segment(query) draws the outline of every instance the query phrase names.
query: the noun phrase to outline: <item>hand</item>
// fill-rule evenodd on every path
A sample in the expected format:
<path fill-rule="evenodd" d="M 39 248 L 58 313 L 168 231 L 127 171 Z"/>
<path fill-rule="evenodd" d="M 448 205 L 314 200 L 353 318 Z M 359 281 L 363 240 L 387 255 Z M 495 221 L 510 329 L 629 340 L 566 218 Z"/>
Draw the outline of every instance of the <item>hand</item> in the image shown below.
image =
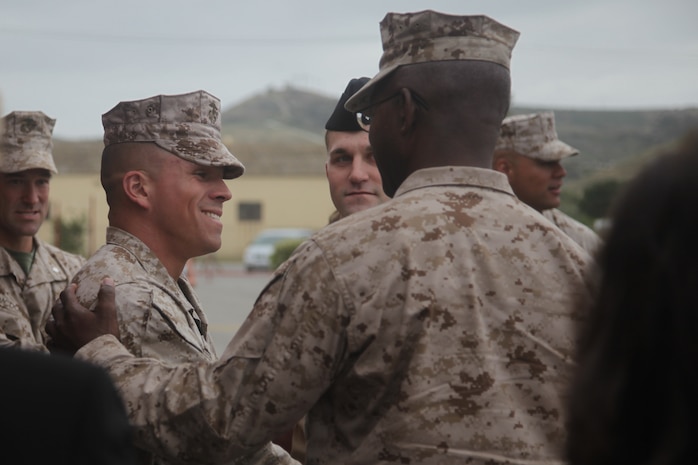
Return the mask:
<path fill-rule="evenodd" d="M 110 278 L 105 278 L 100 287 L 97 298 L 97 303 L 94 311 L 89 311 L 78 302 L 75 292 L 77 284 L 70 284 L 61 294 L 52 309 L 53 319 L 49 319 L 46 325 L 46 332 L 52 337 L 50 351 L 59 350 L 73 353 L 88 342 L 102 335 L 111 334 L 119 338 L 119 332 L 116 314 L 114 281 Z"/>

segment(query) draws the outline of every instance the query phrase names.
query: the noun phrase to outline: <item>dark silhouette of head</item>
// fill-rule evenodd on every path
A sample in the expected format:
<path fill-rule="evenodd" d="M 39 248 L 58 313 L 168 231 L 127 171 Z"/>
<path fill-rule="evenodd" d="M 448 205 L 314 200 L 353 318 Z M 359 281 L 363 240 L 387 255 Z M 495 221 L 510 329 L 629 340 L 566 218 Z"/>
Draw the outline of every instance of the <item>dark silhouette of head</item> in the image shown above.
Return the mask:
<path fill-rule="evenodd" d="M 664 464 L 695 463 L 698 459 L 698 443 L 695 439 L 695 419 L 698 414 L 698 363 L 698 338 L 695 333 L 698 323 L 698 239 L 698 131 L 685 138 L 682 145 L 651 162 L 627 186 L 612 209 L 612 225 L 598 259 L 600 281 L 597 295 L 590 309 L 589 320 L 581 339 L 576 376 L 572 383 L 569 417 L 570 434 L 567 449 L 571 464 Z"/>

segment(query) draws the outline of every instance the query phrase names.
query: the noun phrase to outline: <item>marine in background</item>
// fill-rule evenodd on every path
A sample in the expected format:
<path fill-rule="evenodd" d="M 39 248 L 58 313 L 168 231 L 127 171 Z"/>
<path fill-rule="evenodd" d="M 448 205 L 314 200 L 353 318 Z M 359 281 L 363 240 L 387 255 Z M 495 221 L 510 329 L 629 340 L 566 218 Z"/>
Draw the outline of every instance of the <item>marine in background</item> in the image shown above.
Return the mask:
<path fill-rule="evenodd" d="M 53 157 L 52 133 L 56 120 L 39 111 L 14 111 L 1 118 L 5 130 L 0 136 L 0 347 L 10 347 L 47 352 L 49 342 L 44 329 L 53 304 L 73 276 L 84 262 L 83 257 L 63 250 L 38 238 L 37 233 L 48 216 L 50 205 L 50 183 L 57 170 Z"/>
<path fill-rule="evenodd" d="M 379 204 L 389 199 L 383 190 L 380 172 L 377 167 L 367 133 L 359 125 L 354 114 L 344 108 L 345 102 L 368 81 L 368 76 L 350 80 L 326 123 L 325 143 L 328 156 L 325 167 L 331 198 L 336 210 L 330 217 L 330 222 L 346 217 L 351 214 Z"/>
<path fill-rule="evenodd" d="M 601 244 L 600 236 L 590 228 L 559 210 L 560 196 L 564 178 L 567 173 L 561 161 L 580 152 L 559 139 L 555 127 L 554 112 L 541 113 L 511 116 L 504 119 L 493 157 L 493 168 L 507 175 L 510 185 L 519 199 L 541 213 L 590 253 L 594 254 Z"/>

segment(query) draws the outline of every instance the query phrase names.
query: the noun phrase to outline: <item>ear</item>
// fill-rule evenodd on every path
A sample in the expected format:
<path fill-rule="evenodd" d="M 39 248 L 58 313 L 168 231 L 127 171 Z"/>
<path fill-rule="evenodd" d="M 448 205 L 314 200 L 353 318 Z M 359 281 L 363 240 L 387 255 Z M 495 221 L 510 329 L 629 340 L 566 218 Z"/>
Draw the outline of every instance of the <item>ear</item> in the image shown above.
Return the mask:
<path fill-rule="evenodd" d="M 512 167 L 508 157 L 501 155 L 494 154 L 493 161 L 493 169 L 502 172 L 508 176 L 511 171 Z"/>
<path fill-rule="evenodd" d="M 417 111 L 416 104 L 409 89 L 407 88 L 402 88 L 400 92 L 401 92 L 403 104 L 398 113 L 401 122 L 400 131 L 403 132 L 409 132 L 413 130 L 416 123 L 417 115 Z"/>
<path fill-rule="evenodd" d="M 151 199 L 149 195 L 150 191 L 150 179 L 144 171 L 133 170 L 128 172 L 123 176 L 122 185 L 126 198 L 140 206 L 146 209 L 150 208 L 151 204 Z"/>
<path fill-rule="evenodd" d="M 329 179 L 328 169 L 329 161 L 328 159 L 325 164 L 325 167 L 326 177 Z"/>

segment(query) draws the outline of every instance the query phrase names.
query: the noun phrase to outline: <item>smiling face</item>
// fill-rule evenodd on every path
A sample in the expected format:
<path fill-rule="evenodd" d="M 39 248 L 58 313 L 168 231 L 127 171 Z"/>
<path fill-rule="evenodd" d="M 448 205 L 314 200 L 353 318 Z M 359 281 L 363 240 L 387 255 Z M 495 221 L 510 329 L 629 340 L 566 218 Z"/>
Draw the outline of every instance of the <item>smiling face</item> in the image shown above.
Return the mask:
<path fill-rule="evenodd" d="M 149 194 L 152 211 L 153 228 L 157 231 L 160 253 L 166 253 L 183 261 L 191 258 L 217 251 L 221 245 L 223 203 L 231 199 L 231 193 L 223 178 L 223 168 L 198 165 L 175 156 L 166 155 L 159 171 L 153 178 L 152 188 Z"/>
<path fill-rule="evenodd" d="M 375 162 L 367 133 L 363 131 L 352 132 L 336 131 L 327 131 L 326 138 L 326 144 L 329 158 L 326 164 L 326 173 L 329 185 L 331 198 L 341 217 L 345 217 L 349 215 L 382 203 L 388 199 L 382 188 L 381 176 Z"/>
<path fill-rule="evenodd" d="M 501 152 L 495 154 L 494 168 L 506 174 L 513 191 L 520 200 L 539 211 L 559 207 L 561 190 L 566 171 L 559 161 L 543 161 L 527 157 L 516 152 L 508 151 L 504 156 Z"/>
<path fill-rule="evenodd" d="M 14 251 L 31 252 L 33 245 L 33 237 L 38 231 L 47 215 L 49 202 L 49 188 L 51 173 L 44 169 L 31 169 L 15 173 L 0 173 L 0 245 Z"/>

